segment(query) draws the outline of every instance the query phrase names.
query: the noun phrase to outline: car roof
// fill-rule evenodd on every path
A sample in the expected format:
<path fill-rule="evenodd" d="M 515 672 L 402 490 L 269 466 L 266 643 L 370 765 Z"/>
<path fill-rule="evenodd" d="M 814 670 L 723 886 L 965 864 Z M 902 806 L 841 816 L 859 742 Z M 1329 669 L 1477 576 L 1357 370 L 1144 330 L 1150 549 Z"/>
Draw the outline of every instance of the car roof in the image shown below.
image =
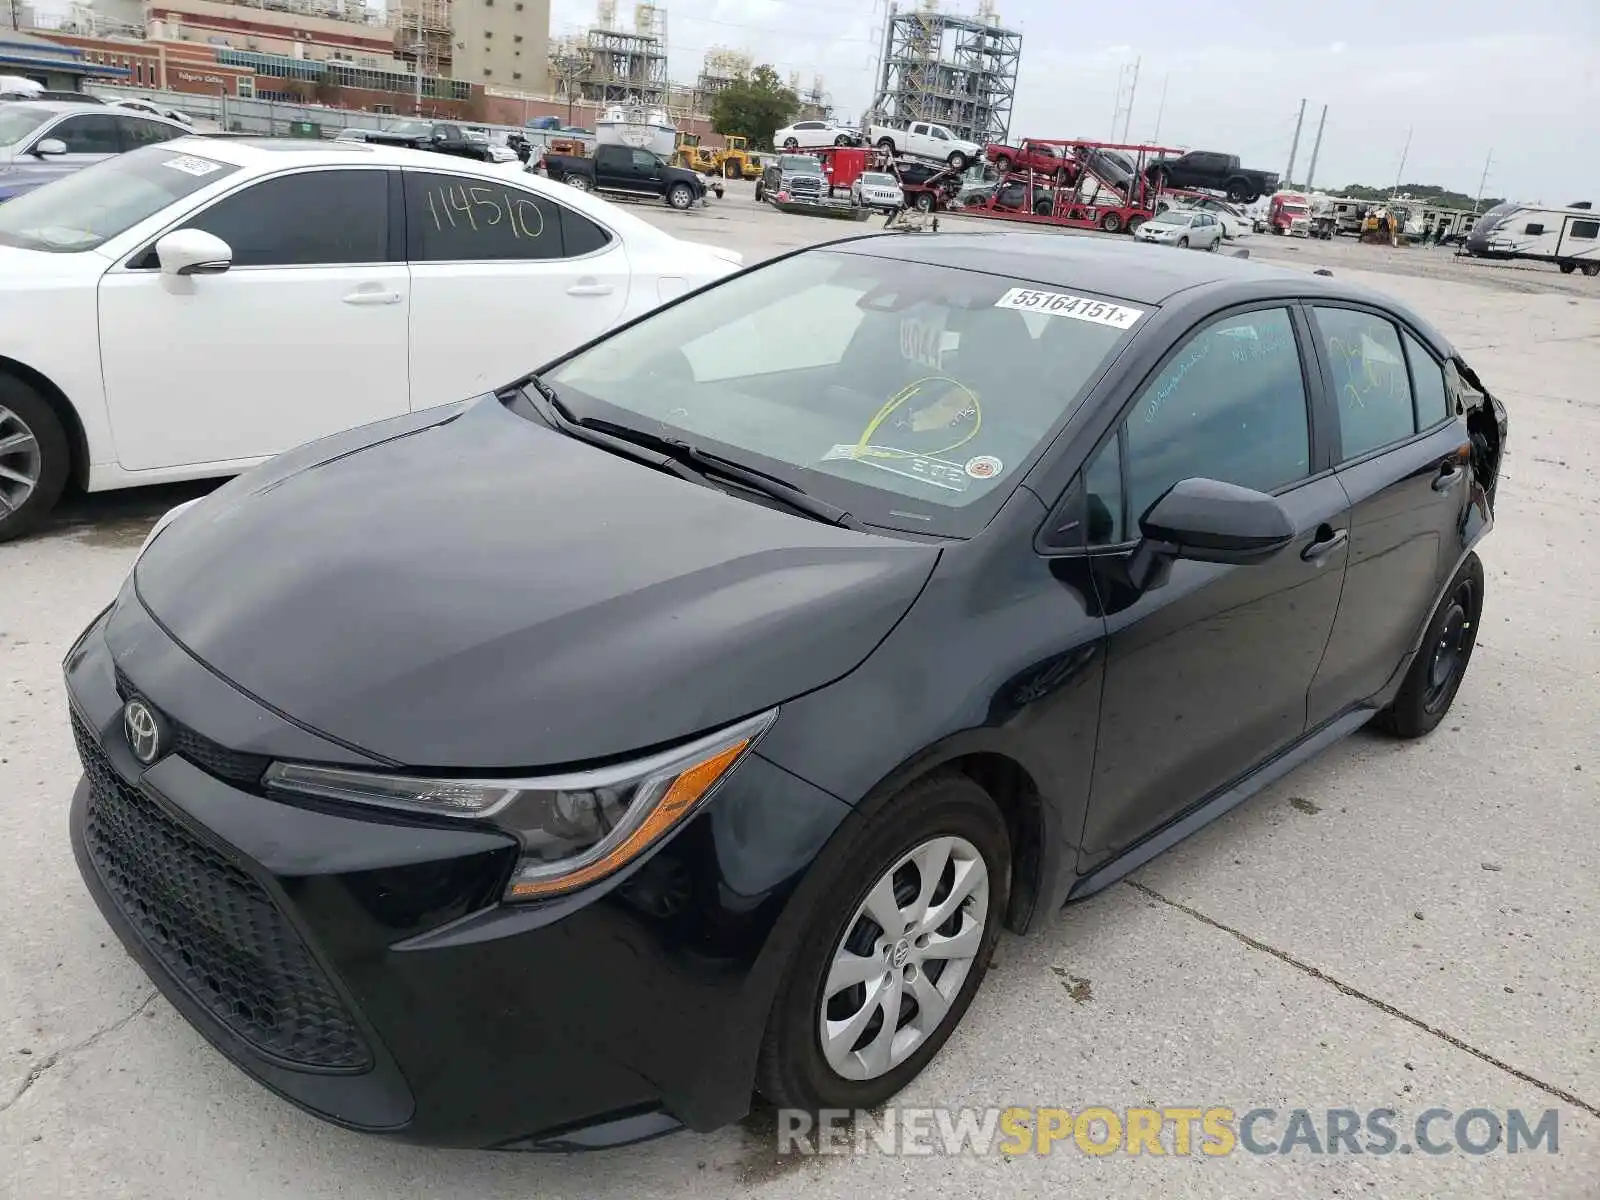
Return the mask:
<path fill-rule="evenodd" d="M 24 98 L 10 102 L 17 107 L 24 107 L 47 112 L 53 114 L 60 114 L 80 112 L 92 112 L 103 116 L 108 105 L 95 101 L 67 101 L 47 99 L 34 100 Z"/>
<path fill-rule="evenodd" d="M 1009 232 L 943 232 L 931 234 L 879 234 L 832 244 L 833 249 L 1013 277 L 1045 286 L 1086 291 L 1144 304 L 1161 304 L 1178 293 L 1210 284 L 1292 281 L 1299 295 L 1339 296 L 1370 301 L 1374 294 L 1355 286 L 1285 268 L 1219 254 L 1184 253 L 1100 237 Z"/>

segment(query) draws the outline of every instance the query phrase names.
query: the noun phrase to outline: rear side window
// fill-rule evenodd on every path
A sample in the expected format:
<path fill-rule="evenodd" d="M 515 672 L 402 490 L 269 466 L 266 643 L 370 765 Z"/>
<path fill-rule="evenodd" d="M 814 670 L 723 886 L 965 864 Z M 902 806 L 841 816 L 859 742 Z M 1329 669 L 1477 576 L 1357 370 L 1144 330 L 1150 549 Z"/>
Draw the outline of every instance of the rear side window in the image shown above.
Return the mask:
<path fill-rule="evenodd" d="M 1342 460 L 1349 460 L 1408 437 L 1417 430 L 1407 368 L 1397 330 L 1391 321 L 1374 314 L 1352 309 L 1318 307 L 1313 310 L 1323 349 L 1330 364 L 1341 428 Z"/>
<path fill-rule="evenodd" d="M 1419 430 L 1428 429 L 1446 419 L 1450 414 L 1451 405 L 1448 397 L 1442 366 L 1410 333 L 1404 333 L 1403 340 L 1410 367 L 1416 407 L 1416 425 Z"/>
<path fill-rule="evenodd" d="M 408 258 L 413 262 L 537 261 L 576 257 L 603 247 L 612 239 L 610 233 L 587 218 L 532 192 L 479 178 L 411 170 L 404 175 L 410 243 Z"/>
<path fill-rule="evenodd" d="M 215 235 L 231 247 L 235 267 L 367 264 L 388 261 L 388 173 L 380 170 L 324 170 L 265 179 L 223 199 L 185 223 L 184 228 L 199 228 Z"/>
<path fill-rule="evenodd" d="M 170 140 L 180 135 L 181 131 L 158 122 L 135 117 L 118 117 L 117 121 L 121 129 L 123 143 L 126 149 L 131 150 L 145 145 L 156 144 Z"/>

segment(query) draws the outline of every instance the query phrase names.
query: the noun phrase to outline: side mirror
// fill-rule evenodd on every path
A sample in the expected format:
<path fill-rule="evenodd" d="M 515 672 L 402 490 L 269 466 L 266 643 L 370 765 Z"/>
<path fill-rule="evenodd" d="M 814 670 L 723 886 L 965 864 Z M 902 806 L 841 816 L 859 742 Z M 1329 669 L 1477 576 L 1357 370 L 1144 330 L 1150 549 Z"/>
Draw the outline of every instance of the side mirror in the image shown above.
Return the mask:
<path fill-rule="evenodd" d="M 68 148 L 64 142 L 59 139 L 46 137 L 37 142 L 30 153 L 41 158 L 46 157 L 61 156 L 68 153 Z"/>
<path fill-rule="evenodd" d="M 183 229 L 166 234 L 155 243 L 155 251 L 162 273 L 177 276 L 211 275 L 225 273 L 231 267 L 232 251 L 228 244 L 214 235 L 199 229 Z"/>
<path fill-rule="evenodd" d="M 1141 540 L 1129 564 L 1130 581 L 1140 590 L 1159 585 L 1172 560 L 1181 559 L 1246 566 L 1270 558 L 1292 542 L 1297 532 L 1294 522 L 1277 499 L 1260 491 L 1205 478 L 1192 478 L 1175 483 L 1140 519 Z"/>

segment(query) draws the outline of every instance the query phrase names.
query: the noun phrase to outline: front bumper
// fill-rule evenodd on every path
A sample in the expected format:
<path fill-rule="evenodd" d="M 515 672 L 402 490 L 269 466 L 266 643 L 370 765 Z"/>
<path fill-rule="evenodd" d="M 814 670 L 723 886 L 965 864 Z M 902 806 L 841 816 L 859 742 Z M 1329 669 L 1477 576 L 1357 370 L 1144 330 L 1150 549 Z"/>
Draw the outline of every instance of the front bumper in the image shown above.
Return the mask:
<path fill-rule="evenodd" d="M 92 625 L 65 661 L 75 734 L 85 769 L 72 800 L 71 835 L 81 874 L 107 921 L 176 1009 L 236 1065 L 281 1096 L 338 1125 L 435 1145 L 536 1149 L 635 1140 L 681 1124 L 705 1131 L 740 1117 L 748 1108 L 759 1041 L 788 950 L 773 926 L 814 855 L 849 812 L 842 803 L 751 754 L 706 807 L 653 854 L 586 892 L 532 906 L 497 903 L 515 852 L 511 839 L 482 827 L 271 799 L 245 782 L 275 737 L 305 753 L 309 737 L 210 674 L 162 632 L 128 588 L 113 611 Z M 130 690 L 158 709 L 173 731 L 174 751 L 142 770 L 122 734 L 122 703 Z M 194 729 L 203 720 L 208 731 L 255 727 L 247 753 L 226 749 Z M 336 759 L 353 754 L 327 743 Z"/>

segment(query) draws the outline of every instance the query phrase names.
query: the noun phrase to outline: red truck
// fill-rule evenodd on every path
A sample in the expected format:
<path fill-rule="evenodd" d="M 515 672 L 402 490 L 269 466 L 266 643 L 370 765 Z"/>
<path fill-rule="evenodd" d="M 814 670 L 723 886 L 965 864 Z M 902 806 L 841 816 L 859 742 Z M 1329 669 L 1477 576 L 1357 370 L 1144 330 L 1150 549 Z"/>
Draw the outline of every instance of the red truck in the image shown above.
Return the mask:
<path fill-rule="evenodd" d="M 1045 174 L 1062 183 L 1072 183 L 1077 173 L 1076 163 L 1066 147 L 1024 138 L 1016 148 L 995 143 L 985 146 L 985 155 L 1003 175 L 1016 170 L 1027 170 Z"/>

